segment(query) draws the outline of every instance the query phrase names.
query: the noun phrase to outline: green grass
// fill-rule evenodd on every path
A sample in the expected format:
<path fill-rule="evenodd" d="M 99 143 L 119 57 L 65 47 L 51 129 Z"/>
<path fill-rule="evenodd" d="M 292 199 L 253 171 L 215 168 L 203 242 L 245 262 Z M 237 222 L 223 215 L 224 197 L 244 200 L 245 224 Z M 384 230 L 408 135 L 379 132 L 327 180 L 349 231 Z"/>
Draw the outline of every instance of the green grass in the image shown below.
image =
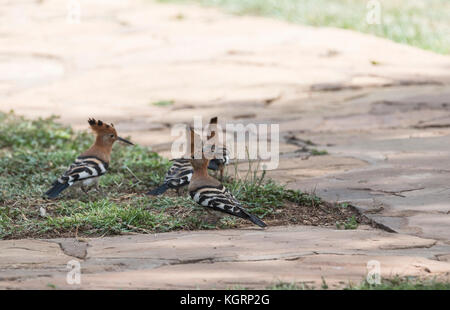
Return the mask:
<path fill-rule="evenodd" d="M 290 282 L 292 283 L 286 282 L 279 282 L 277 283 L 266 287 L 267 290 L 310 290 L 314 289 L 314 287 L 305 283 L 296 283 Z"/>
<path fill-rule="evenodd" d="M 348 284 L 343 290 L 450 290 L 450 282 L 444 282 L 433 279 L 422 279 L 414 277 L 399 277 L 398 276 L 388 279 L 382 279 L 380 284 L 369 284 L 366 280 L 357 285 Z M 300 282 L 299 283 L 293 282 L 280 282 L 273 284 L 266 287 L 267 290 L 313 290 L 318 288 L 313 285 Z M 321 289 L 330 289 L 324 278 L 322 277 Z"/>
<path fill-rule="evenodd" d="M 158 0 L 162 2 L 194 2 L 209 6 L 219 6 L 230 12 L 235 14 L 258 15 L 276 18 L 291 22 L 313 26 L 319 26 L 334 27 L 354 30 L 386 38 L 396 42 L 410 45 L 443 54 L 450 54 L 450 1 L 444 0 L 417 0 L 413 1 L 395 0 L 380 0 L 381 6 L 381 24 L 367 24 L 366 19 L 368 1 L 362 0 Z"/>
<path fill-rule="evenodd" d="M 311 149 L 310 152 L 312 156 L 317 156 L 328 155 L 328 151 L 324 150 Z"/>
<path fill-rule="evenodd" d="M 161 101 L 153 102 L 152 105 L 157 106 L 163 107 L 165 106 L 169 106 L 174 104 L 174 101 L 172 100 L 163 100 Z"/>
<path fill-rule="evenodd" d="M 90 146 L 93 141 L 93 135 L 89 132 L 75 132 L 70 128 L 57 123 L 55 117 L 45 119 L 29 120 L 11 113 L 5 114 L 0 112 L 0 239 L 30 237 L 52 237 L 82 235 L 106 235 L 136 232 L 147 233 L 199 229 L 236 227 L 243 222 L 227 216 L 216 224 L 211 224 L 204 216 L 204 209 L 196 205 L 187 194 L 179 197 L 172 194 L 155 197 L 147 197 L 144 193 L 153 187 L 161 183 L 170 162 L 145 147 L 138 146 L 129 147 L 116 142 L 113 148 L 112 159 L 109 172 L 100 178 L 100 185 L 103 193 L 97 193 L 94 189 L 87 195 L 69 188 L 56 200 L 43 200 L 42 195 L 79 154 Z M 261 217 L 286 217 L 287 222 L 290 218 L 289 213 L 284 211 L 290 203 L 291 207 L 293 203 L 308 207 L 320 204 L 320 198 L 296 191 L 289 190 L 270 180 L 264 180 L 264 174 L 258 178 L 256 174 L 249 174 L 242 180 L 228 179 L 225 184 L 248 209 L 252 213 Z M 40 207 L 47 211 L 45 216 L 40 215 Z"/>
<path fill-rule="evenodd" d="M 336 228 L 339 229 L 352 230 L 357 229 L 359 224 L 355 216 L 352 216 L 344 222 L 336 222 Z"/>
<path fill-rule="evenodd" d="M 391 279 L 382 279 L 381 283 L 377 285 L 375 284 L 370 284 L 366 281 L 360 284 L 355 286 L 351 285 L 347 286 L 346 289 L 355 290 L 450 290 L 450 282 L 444 282 L 438 281 L 434 279 L 428 280 L 420 279 L 412 277 L 395 277 Z"/>

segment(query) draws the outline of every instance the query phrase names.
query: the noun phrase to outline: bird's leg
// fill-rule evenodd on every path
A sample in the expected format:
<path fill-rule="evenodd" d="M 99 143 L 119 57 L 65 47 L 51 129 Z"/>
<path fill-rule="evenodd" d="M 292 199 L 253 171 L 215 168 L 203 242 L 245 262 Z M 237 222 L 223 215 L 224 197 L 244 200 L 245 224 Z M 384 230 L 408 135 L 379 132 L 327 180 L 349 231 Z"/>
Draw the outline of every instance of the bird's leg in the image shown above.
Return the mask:
<path fill-rule="evenodd" d="M 219 171 L 220 175 L 219 180 L 222 181 L 223 181 L 223 177 L 224 167 L 223 165 L 220 165 Z"/>
<path fill-rule="evenodd" d="M 104 195 L 103 191 L 100 186 L 99 183 L 98 177 L 95 181 L 95 187 L 96 191 L 102 195 L 102 196 Z"/>
<path fill-rule="evenodd" d="M 178 187 L 176 190 L 177 195 L 180 196 L 183 194 L 183 188 L 182 187 Z"/>
<path fill-rule="evenodd" d="M 80 187 L 83 192 L 87 195 L 88 195 L 88 188 L 83 185 L 80 186 Z"/>

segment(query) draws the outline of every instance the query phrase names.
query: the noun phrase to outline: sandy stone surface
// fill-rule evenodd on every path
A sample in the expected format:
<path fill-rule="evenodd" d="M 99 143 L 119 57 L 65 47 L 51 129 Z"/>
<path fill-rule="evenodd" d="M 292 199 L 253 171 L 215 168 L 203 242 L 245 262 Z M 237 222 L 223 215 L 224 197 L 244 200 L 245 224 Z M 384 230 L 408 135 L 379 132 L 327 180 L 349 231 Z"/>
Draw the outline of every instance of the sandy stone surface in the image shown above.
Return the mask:
<path fill-rule="evenodd" d="M 266 231 L 219 231 L 165 234 L 150 236 L 104 238 L 82 243 L 69 239 L 57 242 L 32 240 L 0 241 L 0 288 L 46 287 L 49 283 L 65 288 L 66 262 L 71 259 L 81 260 L 85 272 L 81 288 L 179 288 L 244 286 L 263 287 L 277 280 L 320 283 L 322 275 L 334 285 L 363 279 L 367 261 L 371 258 L 381 261 L 383 275 L 431 275 L 448 276 L 450 250 L 450 57 L 436 54 L 347 30 L 307 27 L 264 18 L 231 16 L 214 9 L 191 6 L 157 4 L 150 1 L 81 1 L 82 15 L 80 24 L 67 23 L 66 3 L 54 0 L 20 2 L 3 0 L 0 10 L 0 111 L 13 110 L 29 117 L 60 115 L 62 122 L 84 130 L 89 116 L 115 123 L 120 133 L 169 156 L 171 126 L 180 122 L 191 122 L 194 114 L 208 118 L 219 114 L 221 122 L 280 123 L 281 154 L 279 169 L 267 174 L 292 188 L 315 193 L 327 200 L 349 202 L 375 221 L 399 233 L 391 234 L 373 229 L 344 232 L 312 227 L 271 228 Z M 306 148 L 327 151 L 325 156 L 305 156 L 304 141 L 310 141 Z M 174 102 L 166 107 L 152 104 L 161 100 Z M 243 173 L 248 169 L 243 163 L 238 169 Z"/>
<path fill-rule="evenodd" d="M 294 226 L 270 227 L 266 230 L 254 229 L 165 233 L 159 234 L 96 238 L 76 243 L 68 239 L 4 241 L 0 243 L 0 288 L 39 288 L 80 289 L 116 289 L 139 288 L 162 289 L 179 288 L 228 288 L 239 287 L 263 288 L 281 282 L 301 282 L 315 288 L 321 288 L 322 276 L 331 288 L 340 288 L 350 283 L 359 284 L 368 273 L 367 264 L 373 260 L 379 262 L 382 277 L 411 275 L 412 276 L 450 280 L 450 263 L 444 258 L 450 246 L 438 244 L 435 240 L 400 234 L 394 234 L 362 227 L 357 230 L 336 230 L 316 227 Z M 68 269 L 66 263 L 75 259 L 81 263 L 81 284 L 68 285 L 66 281 Z M 67 250 L 67 242 L 73 243 L 73 247 L 79 247 L 81 252 L 87 250 L 84 256 L 73 257 L 74 249 Z"/>

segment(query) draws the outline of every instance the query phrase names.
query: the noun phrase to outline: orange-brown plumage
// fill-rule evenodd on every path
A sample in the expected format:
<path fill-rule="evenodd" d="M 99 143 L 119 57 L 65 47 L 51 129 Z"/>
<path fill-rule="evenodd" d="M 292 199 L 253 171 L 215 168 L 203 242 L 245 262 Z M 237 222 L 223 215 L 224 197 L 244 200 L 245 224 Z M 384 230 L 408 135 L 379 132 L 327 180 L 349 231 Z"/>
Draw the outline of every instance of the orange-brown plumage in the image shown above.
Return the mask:
<path fill-rule="evenodd" d="M 191 163 L 193 167 L 194 173 L 191 180 L 191 185 L 193 181 L 198 180 L 211 181 L 215 183 L 216 180 L 219 183 L 214 177 L 209 176 L 208 171 L 208 166 L 209 160 L 205 158 L 201 158 L 203 159 L 193 159 L 192 158 Z"/>
<path fill-rule="evenodd" d="M 108 124 L 100 120 L 96 120 L 92 118 L 88 120 L 89 125 L 96 135 L 96 139 L 93 145 L 80 156 L 95 156 L 108 163 L 110 162 L 111 156 L 112 147 L 115 141 L 120 140 L 130 143 L 129 142 L 119 137 L 118 136 L 113 124 Z"/>
<path fill-rule="evenodd" d="M 190 128 L 190 135 L 191 155 L 192 159 L 191 160 L 191 164 L 193 168 L 194 172 L 189 186 L 190 189 L 195 189 L 200 182 L 202 184 L 205 183 L 217 181 L 217 180 L 209 176 L 208 171 L 207 172 L 209 160 L 204 156 L 203 147 L 203 142 L 200 136 L 194 132 L 193 128 Z"/>

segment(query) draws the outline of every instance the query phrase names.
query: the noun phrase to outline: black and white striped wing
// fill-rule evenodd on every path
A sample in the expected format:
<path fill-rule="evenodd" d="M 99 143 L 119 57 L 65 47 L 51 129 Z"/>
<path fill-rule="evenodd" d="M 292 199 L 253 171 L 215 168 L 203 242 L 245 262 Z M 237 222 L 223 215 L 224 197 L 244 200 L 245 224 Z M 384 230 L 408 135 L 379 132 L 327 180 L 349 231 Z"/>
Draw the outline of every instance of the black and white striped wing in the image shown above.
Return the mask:
<path fill-rule="evenodd" d="M 193 168 L 189 160 L 190 159 L 175 159 L 171 161 L 174 162 L 166 174 L 164 183 L 168 185 L 171 188 L 176 188 L 188 185 L 192 177 L 193 173 Z"/>
<path fill-rule="evenodd" d="M 106 173 L 109 164 L 96 157 L 92 156 L 79 156 L 76 160 L 69 168 L 56 182 L 62 183 L 66 183 L 70 186 L 76 182 L 92 178 L 98 177 Z"/>
<path fill-rule="evenodd" d="M 63 175 L 54 182 L 49 190 L 44 194 L 50 198 L 55 198 L 63 191 L 77 182 L 86 180 L 98 177 L 106 173 L 108 167 L 108 163 L 104 162 L 98 158 L 93 156 L 79 156 L 76 160 Z"/>
<path fill-rule="evenodd" d="M 260 219 L 246 211 L 232 194 L 221 184 L 217 186 L 204 186 L 196 189 L 190 192 L 191 198 L 196 202 L 202 206 L 209 208 L 252 221 L 254 223 L 262 227 L 266 227 L 266 224 L 260 220 Z"/>

